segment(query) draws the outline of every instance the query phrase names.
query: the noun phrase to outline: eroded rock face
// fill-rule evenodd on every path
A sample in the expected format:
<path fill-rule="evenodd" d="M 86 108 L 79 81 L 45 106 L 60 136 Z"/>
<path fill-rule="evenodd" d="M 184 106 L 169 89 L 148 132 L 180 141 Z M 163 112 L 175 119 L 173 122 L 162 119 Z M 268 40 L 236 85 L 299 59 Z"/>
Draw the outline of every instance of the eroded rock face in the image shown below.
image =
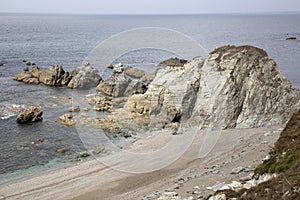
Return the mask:
<path fill-rule="evenodd" d="M 34 122 L 40 121 L 44 118 L 42 118 L 43 110 L 41 106 L 37 106 L 39 107 L 29 107 L 29 108 L 24 110 L 24 111 L 19 112 L 18 116 L 17 117 L 17 123 L 22 124 Z"/>
<path fill-rule="evenodd" d="M 99 71 L 88 65 L 89 66 L 85 66 L 77 67 L 73 73 L 75 74 L 72 78 L 72 79 L 68 85 L 68 87 L 72 88 L 81 89 L 86 89 L 94 87 L 96 87 L 100 80 L 102 79 L 100 75 L 99 76 Z"/>
<path fill-rule="evenodd" d="M 215 113 L 209 123 L 211 127 L 230 128 L 247 128 L 286 123 L 289 118 L 291 113 L 299 106 L 300 95 L 299 91 L 292 89 L 291 84 L 280 71 L 274 60 L 270 59 L 265 51 L 256 47 L 246 46 L 234 47 L 236 46 L 225 46 L 217 49 L 210 53 L 202 68 L 202 75 L 203 79 L 200 83 L 201 86 L 206 85 L 210 86 L 204 90 L 203 86 L 199 92 L 196 104 L 199 105 L 208 98 L 203 95 L 205 91 L 211 94 L 209 100 L 212 106 L 211 113 Z"/>
<path fill-rule="evenodd" d="M 200 58 L 196 58 L 190 62 L 185 64 L 183 68 L 168 68 L 159 70 L 145 93 L 137 94 L 132 95 L 123 108 L 118 110 L 114 113 L 116 122 L 122 125 L 121 121 L 129 121 L 123 124 L 125 128 L 136 126 L 150 128 L 165 128 L 174 123 L 180 123 L 182 127 L 192 127 L 206 128 L 208 127 L 220 129 L 231 128 L 249 128 L 286 123 L 290 115 L 296 108 L 300 107 L 300 95 L 299 91 L 292 89 L 291 84 L 280 71 L 274 60 L 270 59 L 264 50 L 250 46 L 226 46 L 215 49 L 206 59 Z M 128 116 L 126 120 L 123 116 Z"/>
<path fill-rule="evenodd" d="M 141 70 L 131 67 L 127 67 L 122 71 L 118 72 L 114 72 L 111 77 L 110 77 L 105 81 L 101 81 L 97 87 L 97 91 L 99 91 L 106 95 L 116 97 L 128 97 L 132 95 L 133 94 L 141 94 L 145 93 L 149 84 L 154 78 L 154 74 L 151 74 Z"/>

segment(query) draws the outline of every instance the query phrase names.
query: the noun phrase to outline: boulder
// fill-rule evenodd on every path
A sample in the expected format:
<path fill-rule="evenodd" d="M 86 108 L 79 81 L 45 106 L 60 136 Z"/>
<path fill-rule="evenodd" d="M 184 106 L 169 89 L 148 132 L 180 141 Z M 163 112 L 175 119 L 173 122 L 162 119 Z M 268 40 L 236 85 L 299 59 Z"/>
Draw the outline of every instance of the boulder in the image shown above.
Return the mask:
<path fill-rule="evenodd" d="M 29 71 L 29 67 L 27 66 L 26 65 L 23 69 L 24 73 L 25 72 Z"/>
<path fill-rule="evenodd" d="M 19 113 L 17 117 L 17 123 L 22 124 L 34 122 L 40 121 L 44 118 L 42 118 L 43 110 L 41 106 L 37 106 L 39 107 L 29 107 L 29 108 L 24 110 L 20 112 Z"/>
<path fill-rule="evenodd" d="M 70 81 L 70 82 L 68 85 L 68 87 L 72 88 L 81 89 L 88 89 L 97 86 L 102 78 L 101 77 L 98 70 L 88 65 L 84 65 L 86 66 L 77 67 L 73 73 L 75 74 Z"/>
<path fill-rule="evenodd" d="M 59 123 L 66 126 L 74 126 L 76 124 L 76 120 L 73 119 L 74 115 L 70 114 L 65 114 L 59 117 Z"/>

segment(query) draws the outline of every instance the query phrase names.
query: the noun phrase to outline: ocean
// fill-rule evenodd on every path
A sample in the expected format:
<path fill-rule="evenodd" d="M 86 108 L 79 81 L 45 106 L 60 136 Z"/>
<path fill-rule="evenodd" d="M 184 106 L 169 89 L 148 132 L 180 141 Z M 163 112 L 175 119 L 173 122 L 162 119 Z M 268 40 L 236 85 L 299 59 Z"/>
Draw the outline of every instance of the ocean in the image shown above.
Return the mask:
<path fill-rule="evenodd" d="M 24 66 L 23 59 L 34 62 L 41 68 L 45 68 L 51 65 L 62 65 L 65 70 L 72 71 L 76 66 L 80 66 L 93 49 L 108 38 L 121 32 L 144 27 L 154 27 L 167 29 L 182 33 L 195 41 L 208 53 L 216 47 L 229 44 L 236 45 L 252 45 L 262 48 L 267 51 L 268 55 L 278 63 L 280 69 L 291 82 L 294 88 L 300 89 L 300 14 L 258 14 L 240 15 L 236 14 L 228 15 L 125 15 L 52 15 L 30 14 L 2 14 L 0 16 L 0 63 L 6 64 L 0 67 L 0 138 L 1 142 L 0 149 L 0 184 L 17 178 L 72 163 L 68 158 L 72 153 L 84 151 L 85 147 L 78 134 L 76 128 L 64 127 L 55 121 L 60 115 L 68 112 L 69 107 L 64 104 L 72 94 L 72 90 L 65 88 L 58 88 L 39 85 L 27 85 L 13 80 L 14 75 L 23 71 Z M 138 49 L 121 56 L 114 61 L 151 71 L 161 61 L 174 55 L 174 53 L 163 50 L 147 49 Z M 25 125 L 16 124 L 16 113 L 11 111 L 30 105 L 42 105 L 44 109 L 43 122 Z M 54 151 L 58 148 L 67 148 L 71 150 L 66 154 L 59 154 Z M 119 44 L 115 44 L 110 47 L 112 51 L 122 48 Z M 299 40 L 285 40 L 289 37 L 297 37 Z M 175 43 L 176 48 L 181 48 L 180 43 Z M 146 36 L 151 40 L 152 36 Z"/>

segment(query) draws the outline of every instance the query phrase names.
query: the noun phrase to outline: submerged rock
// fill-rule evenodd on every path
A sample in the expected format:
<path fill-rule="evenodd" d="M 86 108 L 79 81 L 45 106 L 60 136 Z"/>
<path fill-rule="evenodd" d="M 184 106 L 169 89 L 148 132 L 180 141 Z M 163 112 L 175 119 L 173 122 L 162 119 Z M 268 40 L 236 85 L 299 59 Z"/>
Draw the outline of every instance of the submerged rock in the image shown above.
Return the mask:
<path fill-rule="evenodd" d="M 20 112 L 19 113 L 17 117 L 17 123 L 22 124 L 34 122 L 40 121 L 44 118 L 42 118 L 43 110 L 41 106 L 37 106 L 39 107 L 29 107 L 29 108 L 24 110 Z"/>

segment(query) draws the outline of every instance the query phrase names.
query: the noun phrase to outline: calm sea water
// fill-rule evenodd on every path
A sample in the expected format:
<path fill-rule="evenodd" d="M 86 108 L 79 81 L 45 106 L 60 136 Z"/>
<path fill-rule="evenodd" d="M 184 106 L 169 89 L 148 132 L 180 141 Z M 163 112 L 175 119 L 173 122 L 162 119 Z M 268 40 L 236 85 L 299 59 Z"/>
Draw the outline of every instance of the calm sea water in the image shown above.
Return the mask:
<path fill-rule="evenodd" d="M 162 27 L 179 31 L 191 37 L 209 52 L 218 46 L 229 44 L 240 45 L 253 45 L 265 49 L 268 53 L 279 65 L 281 70 L 292 83 L 294 88 L 300 88 L 300 40 L 286 40 L 287 37 L 293 36 L 300 39 L 300 15 L 198 15 L 176 16 L 99 16 L 95 15 L 87 16 L 41 15 L 0 14 L 0 62 L 6 65 L 0 68 L 0 118 L 0 138 L 1 142 L 0 149 L 0 183 L 29 172 L 33 173 L 39 169 L 44 170 L 68 161 L 67 156 L 55 153 L 55 149 L 65 147 L 71 149 L 68 154 L 81 151 L 85 149 L 79 137 L 75 128 L 67 128 L 59 125 L 54 121 L 58 116 L 67 112 L 69 108 L 61 103 L 68 100 L 66 98 L 73 95 L 69 89 L 27 85 L 12 80 L 13 76 L 23 70 L 22 60 L 26 59 L 34 62 L 41 67 L 59 64 L 69 71 L 81 64 L 90 51 L 102 41 L 117 33 L 135 28 L 146 27 Z M 145 66 L 151 66 L 173 55 L 167 52 L 150 50 L 129 53 L 118 60 L 128 65 Z M 27 125 L 19 125 L 15 123 L 15 117 L 9 110 L 28 105 L 44 105 L 44 122 Z M 41 138 L 45 141 L 38 144 L 31 144 Z"/>

